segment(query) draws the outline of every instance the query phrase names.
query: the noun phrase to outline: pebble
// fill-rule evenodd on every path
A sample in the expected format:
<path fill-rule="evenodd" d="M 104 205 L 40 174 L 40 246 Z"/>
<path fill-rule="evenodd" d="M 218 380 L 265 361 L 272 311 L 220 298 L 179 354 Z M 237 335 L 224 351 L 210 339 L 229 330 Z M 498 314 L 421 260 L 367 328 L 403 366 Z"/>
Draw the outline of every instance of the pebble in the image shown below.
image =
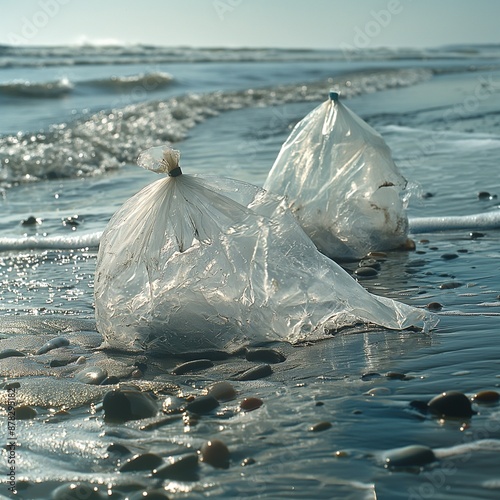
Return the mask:
<path fill-rule="evenodd" d="M 367 258 L 382 261 L 387 259 L 387 253 L 383 252 L 372 251 L 374 252 L 369 252 L 366 256 Z"/>
<path fill-rule="evenodd" d="M 256 462 L 256 460 L 255 459 L 251 457 L 247 457 L 241 462 L 241 466 L 243 467 L 255 464 Z"/>
<path fill-rule="evenodd" d="M 272 374 L 273 370 L 269 364 L 260 364 L 262 365 L 255 366 L 251 368 L 233 376 L 232 378 L 239 381 L 257 380 L 268 376 Z"/>
<path fill-rule="evenodd" d="M 77 357 L 70 357 L 72 358 L 60 359 L 54 359 L 49 362 L 49 366 L 53 368 L 56 367 L 63 367 L 75 362 L 79 358 Z"/>
<path fill-rule="evenodd" d="M 491 200 L 498 197 L 494 194 L 492 195 L 491 193 L 484 191 L 482 191 L 477 194 L 479 200 Z"/>
<path fill-rule="evenodd" d="M 354 272 L 355 275 L 359 277 L 373 277 L 378 275 L 378 271 L 372 267 L 358 267 Z"/>
<path fill-rule="evenodd" d="M 369 372 L 367 373 L 366 373 L 361 376 L 361 380 L 365 381 L 369 381 L 381 377 L 380 373 L 374 372 Z"/>
<path fill-rule="evenodd" d="M 77 215 L 73 215 L 75 216 L 70 216 L 62 220 L 62 224 L 65 226 L 70 226 L 74 227 L 80 225 L 80 223 L 78 220 L 79 216 Z"/>
<path fill-rule="evenodd" d="M 443 305 L 438 302 L 431 302 L 426 305 L 427 309 L 434 312 L 442 310 L 443 306 Z"/>
<path fill-rule="evenodd" d="M 226 381 L 220 381 L 222 382 L 217 382 L 210 386 L 208 390 L 208 395 L 212 396 L 220 402 L 230 401 L 236 398 L 237 393 L 233 385 Z"/>
<path fill-rule="evenodd" d="M 245 358 L 249 361 L 251 361 L 274 364 L 283 362 L 287 359 L 282 353 L 276 350 L 267 348 L 260 348 L 256 349 L 249 349 L 246 351 Z"/>
<path fill-rule="evenodd" d="M 199 479 L 198 472 L 198 456 L 195 454 L 191 454 L 185 456 L 174 462 L 163 465 L 153 471 L 153 477 L 157 478 L 184 481 L 196 481 Z"/>
<path fill-rule="evenodd" d="M 75 376 L 75 380 L 77 380 L 80 382 L 91 385 L 100 385 L 108 376 L 107 372 L 103 369 L 99 367 L 94 366 L 90 366 L 77 373 Z"/>
<path fill-rule="evenodd" d="M 169 396 L 165 398 L 162 404 L 162 409 L 163 413 L 171 415 L 172 414 L 179 414 L 185 412 L 186 400 L 175 396 Z"/>
<path fill-rule="evenodd" d="M 437 416 L 444 418 L 448 417 L 455 418 L 470 418 L 474 413 L 472 409 L 470 399 L 464 394 L 457 391 L 448 391 L 434 397 L 428 404 L 429 410 Z"/>
<path fill-rule="evenodd" d="M 320 432 L 328 429 L 332 427 L 332 426 L 331 422 L 325 421 L 321 422 L 320 422 L 309 427 L 309 430 L 313 432 Z"/>
<path fill-rule="evenodd" d="M 406 374 L 398 372 L 393 372 L 391 371 L 386 373 L 386 378 L 393 380 L 406 380 L 407 378 Z"/>
<path fill-rule="evenodd" d="M 135 369 L 131 372 L 130 377 L 134 379 L 139 379 L 143 377 L 144 376 L 144 372 L 141 370 L 137 368 L 138 369 Z"/>
<path fill-rule="evenodd" d="M 229 463 L 230 453 L 227 447 L 222 441 L 217 439 L 213 439 L 203 444 L 200 450 L 202 461 L 207 463 L 211 465 L 216 468 L 221 468 L 226 469 L 229 467 Z"/>
<path fill-rule="evenodd" d="M 476 239 L 480 238 L 485 237 L 485 233 L 477 232 L 471 232 L 470 231 L 469 236 L 471 239 Z"/>
<path fill-rule="evenodd" d="M 143 454 L 139 454 L 127 460 L 119 469 L 120 472 L 145 471 L 152 471 L 160 466 L 163 462 L 163 460 L 160 456 L 153 453 L 145 453 Z"/>
<path fill-rule="evenodd" d="M 33 408 L 31 406 L 25 405 L 21 405 L 16 408 L 15 409 L 15 416 L 16 420 L 27 420 L 34 419 L 37 415 L 37 411 Z"/>
<path fill-rule="evenodd" d="M 0 352 L 0 359 L 3 359 L 11 357 L 23 357 L 26 355 L 23 353 L 15 349 L 5 349 Z"/>
<path fill-rule="evenodd" d="M 489 403 L 495 403 L 499 401 L 500 399 L 500 395 L 498 392 L 491 390 L 487 390 L 485 391 L 481 391 L 476 394 L 472 397 L 472 400 L 476 403 L 480 403 L 480 404 L 484 403 L 488 404 Z"/>
<path fill-rule="evenodd" d="M 211 395 L 207 395 L 203 396 L 200 396 L 191 402 L 186 405 L 186 410 L 191 413 L 201 414 L 208 413 L 215 409 L 215 408 L 219 406 L 219 403 L 216 398 Z"/>
<path fill-rule="evenodd" d="M 115 453 L 121 455 L 126 455 L 131 454 L 131 451 L 125 446 L 121 444 L 117 443 L 112 443 L 107 447 L 107 451 L 111 453 Z"/>
<path fill-rule="evenodd" d="M 408 467 L 423 466 L 436 461 L 436 457 L 432 449 L 426 446 L 420 445 L 411 445 L 404 447 L 390 450 L 385 453 L 384 458 L 385 467 Z"/>
<path fill-rule="evenodd" d="M 77 482 L 78 483 L 71 483 L 65 484 L 55 489 L 52 494 L 52 499 L 55 500 L 82 499 L 89 500 L 102 500 L 103 498 L 96 487 L 91 486 L 86 484 Z"/>
<path fill-rule="evenodd" d="M 444 260 L 451 260 L 455 259 L 459 257 L 458 254 L 454 253 L 444 253 L 446 254 L 442 254 L 441 257 Z"/>
<path fill-rule="evenodd" d="M 123 422 L 131 420 L 136 420 L 156 416 L 158 410 L 156 402 L 149 394 L 130 389 L 120 390 L 122 389 L 116 389 L 105 394 L 103 401 L 103 408 L 105 415 L 105 420 L 109 422 Z"/>
<path fill-rule="evenodd" d="M 20 383 L 17 381 L 10 381 L 8 380 L 0 384 L 0 388 L 1 388 L 8 391 L 9 390 L 16 389 L 21 387 Z"/>
<path fill-rule="evenodd" d="M 244 411 L 251 411 L 257 409 L 261 407 L 263 403 L 262 399 L 255 397 L 247 397 L 242 400 L 240 404 L 240 409 Z"/>
<path fill-rule="evenodd" d="M 114 376 L 109 376 L 102 380 L 100 384 L 101 385 L 114 385 L 119 383 L 119 381 L 118 377 Z"/>
<path fill-rule="evenodd" d="M 176 375 L 180 375 L 209 368 L 214 366 L 214 363 L 209 359 L 198 359 L 196 360 L 188 361 L 177 366 L 172 370 L 172 374 Z"/>
<path fill-rule="evenodd" d="M 364 259 L 359 262 L 358 266 L 359 268 L 368 267 L 378 270 L 380 270 L 381 266 L 380 262 L 375 259 L 371 258 L 367 258 L 369 259 Z"/>
<path fill-rule="evenodd" d="M 452 289 L 457 288 L 463 286 L 463 283 L 459 282 L 447 282 L 442 284 L 438 287 L 441 289 Z"/>
<path fill-rule="evenodd" d="M 408 238 L 401 247 L 403 250 L 412 251 L 416 249 L 416 246 L 415 241 L 409 238 Z"/>
<path fill-rule="evenodd" d="M 38 355 L 44 354 L 54 349 L 67 346 L 71 343 L 70 342 L 67 338 L 63 337 L 55 337 L 42 346 L 36 353 Z"/>
<path fill-rule="evenodd" d="M 38 224 L 38 220 L 37 218 L 33 216 L 30 216 L 26 219 L 22 220 L 21 225 L 24 226 L 32 226 Z M 40 221 L 41 223 L 41 220 Z"/>
<path fill-rule="evenodd" d="M 369 390 L 364 395 L 373 396 L 387 395 L 391 394 L 391 390 L 389 388 L 383 387 L 376 387 Z"/>

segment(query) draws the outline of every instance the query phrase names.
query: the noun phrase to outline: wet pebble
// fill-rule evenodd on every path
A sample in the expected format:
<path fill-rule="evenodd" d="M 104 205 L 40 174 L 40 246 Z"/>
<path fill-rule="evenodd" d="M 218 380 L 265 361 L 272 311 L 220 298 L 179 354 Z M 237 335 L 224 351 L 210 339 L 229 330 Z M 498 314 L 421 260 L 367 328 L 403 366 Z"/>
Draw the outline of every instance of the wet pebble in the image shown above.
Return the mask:
<path fill-rule="evenodd" d="M 62 224 L 65 226 L 75 227 L 79 225 L 80 225 L 79 216 L 77 215 L 73 215 L 75 216 L 70 216 L 62 220 Z"/>
<path fill-rule="evenodd" d="M 386 260 L 388 256 L 387 253 L 378 251 L 372 251 L 374 252 L 369 252 L 366 256 L 367 259 L 373 259 L 378 261 L 382 261 Z"/>
<path fill-rule="evenodd" d="M 481 403 L 479 404 L 487 403 L 485 404 L 491 403 L 495 403 L 499 401 L 500 401 L 500 395 L 498 392 L 491 390 L 487 390 L 485 391 L 481 391 L 476 394 L 472 397 L 472 400 L 476 403 Z"/>
<path fill-rule="evenodd" d="M 137 368 L 131 372 L 130 377 L 134 379 L 139 379 L 143 377 L 144 376 L 144 372 L 141 370 Z"/>
<path fill-rule="evenodd" d="M 82 483 L 76 482 L 78 483 L 71 483 L 65 484 L 55 489 L 52 494 L 52 500 L 84 499 L 87 500 L 100 500 L 104 498 L 99 492 L 97 488 L 93 486 Z"/>
<path fill-rule="evenodd" d="M 40 224 L 41 223 L 41 219 L 37 219 L 37 218 L 33 216 L 29 216 L 28 218 L 21 221 L 21 225 L 24 226 L 32 226 L 38 224 L 40 220 Z"/>
<path fill-rule="evenodd" d="M 474 413 L 472 409 L 470 400 L 466 395 L 458 391 L 447 391 L 433 398 L 428 404 L 428 409 L 434 414 L 439 417 L 446 418 L 446 417 L 455 418 L 470 418 Z"/>
<path fill-rule="evenodd" d="M 26 355 L 23 353 L 15 349 L 5 349 L 1 351 L 0 352 L 0 359 L 3 359 L 11 357 L 23 357 Z"/>
<path fill-rule="evenodd" d="M 365 393 L 365 395 L 372 396 L 376 396 L 387 395 L 391 394 L 391 390 L 389 388 L 385 387 L 376 387 L 369 390 Z"/>
<path fill-rule="evenodd" d="M 229 467 L 229 463 L 230 453 L 228 448 L 221 440 L 217 439 L 213 439 L 203 444 L 200 450 L 202 461 L 211 465 L 216 468 L 221 468 L 225 469 Z"/>
<path fill-rule="evenodd" d="M 256 460 L 255 459 L 251 457 L 247 457 L 241 462 L 241 466 L 243 467 L 255 464 L 256 462 Z"/>
<path fill-rule="evenodd" d="M 441 257 L 444 260 L 451 260 L 455 259 L 459 257 L 458 254 L 454 253 L 444 253 L 446 254 L 442 254 Z"/>
<path fill-rule="evenodd" d="M 195 399 L 191 402 L 186 405 L 186 410 L 191 413 L 202 414 L 209 413 L 220 405 L 216 398 L 210 395 L 206 395 L 204 396 L 200 396 Z"/>
<path fill-rule="evenodd" d="M 33 408 L 31 406 L 25 405 L 19 405 L 15 410 L 15 414 L 16 420 L 27 420 L 34 419 L 37 415 L 37 411 Z"/>
<path fill-rule="evenodd" d="M 63 367 L 68 365 L 77 361 L 78 357 L 70 357 L 72 358 L 60 359 L 54 359 L 49 362 L 49 366 L 53 368 L 56 367 Z"/>
<path fill-rule="evenodd" d="M 358 268 L 369 267 L 377 270 L 381 270 L 381 266 L 380 262 L 373 258 L 367 258 L 369 259 L 364 259 L 359 262 L 358 267 Z"/>
<path fill-rule="evenodd" d="M 42 346 L 36 353 L 38 355 L 44 354 L 54 349 L 67 346 L 71 343 L 70 342 L 67 338 L 63 337 L 55 337 Z"/>
<path fill-rule="evenodd" d="M 153 471 L 153 477 L 157 478 L 181 481 L 196 481 L 199 479 L 198 472 L 198 456 L 195 454 L 191 454 L 185 456 L 174 462 L 163 465 Z"/>
<path fill-rule="evenodd" d="M 320 432 L 331 428 L 332 426 L 331 422 L 325 421 L 323 421 L 315 424 L 309 427 L 309 430 L 313 432 Z"/>
<path fill-rule="evenodd" d="M 263 403 L 262 399 L 255 397 L 247 397 L 242 400 L 240 404 L 240 409 L 244 411 L 252 411 L 261 407 Z"/>
<path fill-rule="evenodd" d="M 101 385 L 114 385 L 119 383 L 120 382 L 117 376 L 109 376 L 102 380 L 100 384 Z"/>
<path fill-rule="evenodd" d="M 135 455 L 135 456 L 127 460 L 119 469 L 120 472 L 147 471 L 152 471 L 160 466 L 163 462 L 163 460 L 160 456 L 153 453 L 145 453 L 143 454 Z"/>
<path fill-rule="evenodd" d="M 469 237 L 472 239 L 476 239 L 485 237 L 485 233 L 477 232 L 474 231 L 469 233 Z"/>
<path fill-rule="evenodd" d="M 7 390 L 9 390 L 16 389 L 21 387 L 20 383 L 17 381 L 10 381 L 8 380 L 0 384 L 0 388 Z"/>
<path fill-rule="evenodd" d="M 220 381 L 222 382 L 217 382 L 210 386 L 208 390 L 208 394 L 216 399 L 221 402 L 230 401 L 236 398 L 237 393 L 233 385 L 226 381 Z"/>
<path fill-rule="evenodd" d="M 407 378 L 406 374 L 398 372 L 393 372 L 391 371 L 386 373 L 386 378 L 393 380 L 406 380 Z"/>
<path fill-rule="evenodd" d="M 491 200 L 497 198 L 497 195 L 495 194 L 491 194 L 490 192 L 482 191 L 477 193 L 479 194 L 477 195 L 479 200 Z"/>
<path fill-rule="evenodd" d="M 125 446 L 119 443 L 111 443 L 107 448 L 108 452 L 123 456 L 131 454 L 131 451 Z"/>
<path fill-rule="evenodd" d="M 378 271 L 372 267 L 358 267 L 354 272 L 355 275 L 359 277 L 373 277 L 378 275 Z"/>
<path fill-rule="evenodd" d="M 105 415 L 105 420 L 109 422 L 123 422 L 131 420 L 136 420 L 155 416 L 158 410 L 156 402 L 149 394 L 129 389 L 122 390 L 118 389 L 106 393 L 104 397 L 103 402 L 103 408 Z"/>
<path fill-rule="evenodd" d="M 431 302 L 426 305 L 427 309 L 431 311 L 436 312 L 442 310 L 443 306 L 443 305 L 438 302 Z"/>
<path fill-rule="evenodd" d="M 172 414 L 179 414 L 185 411 L 186 404 L 186 400 L 175 396 L 169 396 L 165 398 L 162 404 L 162 409 L 163 413 L 171 415 Z"/>
<path fill-rule="evenodd" d="M 245 358 L 249 361 L 251 361 L 274 364 L 283 362 L 287 359 L 282 353 L 276 350 L 268 348 L 258 348 L 254 349 L 249 349 L 246 351 Z"/>
<path fill-rule="evenodd" d="M 172 370 L 172 374 L 177 375 L 181 375 L 192 372 L 206 369 L 214 366 L 214 363 L 209 359 L 198 359 L 196 360 L 188 361 L 177 366 Z"/>
<path fill-rule="evenodd" d="M 257 380 L 268 376 L 272 374 L 273 370 L 269 364 L 262 364 L 257 366 L 256 366 L 242 372 L 233 376 L 232 378 L 239 381 Z"/>
<path fill-rule="evenodd" d="M 368 381 L 379 378 L 381 377 L 380 373 L 374 372 L 370 372 L 366 373 L 361 376 L 361 380 L 366 381 Z"/>
<path fill-rule="evenodd" d="M 80 382 L 91 385 L 99 385 L 106 379 L 108 375 L 106 371 L 100 367 L 90 366 L 77 373 L 75 376 L 75 380 L 77 380 Z"/>
<path fill-rule="evenodd" d="M 436 457 L 432 449 L 426 446 L 420 445 L 412 445 L 387 451 L 384 455 L 384 461 L 385 467 L 413 467 L 426 465 L 435 461 Z"/>
<path fill-rule="evenodd" d="M 463 283 L 459 282 L 447 282 L 442 284 L 438 287 L 441 289 L 452 289 L 457 288 L 463 286 Z"/>

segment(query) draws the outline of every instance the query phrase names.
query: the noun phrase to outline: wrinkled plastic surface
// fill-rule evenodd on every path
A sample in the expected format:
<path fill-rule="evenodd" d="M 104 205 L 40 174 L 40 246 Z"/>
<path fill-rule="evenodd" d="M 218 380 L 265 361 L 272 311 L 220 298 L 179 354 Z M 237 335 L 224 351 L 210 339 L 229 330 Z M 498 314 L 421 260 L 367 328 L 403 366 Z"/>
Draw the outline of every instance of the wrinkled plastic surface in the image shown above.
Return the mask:
<path fill-rule="evenodd" d="M 338 329 L 360 323 L 370 323 L 398 330 L 412 325 L 423 326 L 428 317 L 425 312 L 403 304 L 371 295 L 334 262 L 319 253 L 286 206 L 284 199 L 251 185 L 230 179 L 184 175 L 165 177 L 151 184 L 127 201 L 113 216 L 104 232 L 99 250 L 95 282 L 96 324 L 109 346 L 130 350 L 141 349 L 159 353 L 177 353 L 206 348 L 232 348 L 252 341 L 283 340 L 291 342 L 321 338 Z"/>
<path fill-rule="evenodd" d="M 402 245 L 407 239 L 408 223 L 400 193 L 405 188 L 406 182 L 395 165 L 389 148 L 381 136 L 358 116 L 337 100 L 334 92 L 333 97 L 316 108 L 297 124 L 282 147 L 263 187 L 274 193 L 287 196 L 290 207 L 300 224 L 322 253 L 332 258 L 344 259 L 361 258 L 370 251 L 391 249 Z"/>

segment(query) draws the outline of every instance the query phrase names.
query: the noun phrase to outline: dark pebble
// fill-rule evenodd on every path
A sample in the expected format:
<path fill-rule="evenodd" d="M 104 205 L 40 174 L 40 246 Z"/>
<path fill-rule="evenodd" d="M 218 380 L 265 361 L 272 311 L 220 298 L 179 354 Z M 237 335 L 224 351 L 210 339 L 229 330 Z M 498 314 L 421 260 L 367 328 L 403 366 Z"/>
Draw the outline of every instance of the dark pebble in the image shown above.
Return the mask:
<path fill-rule="evenodd" d="M 457 249 L 457 253 L 464 253 L 462 254 L 468 253 L 468 249 L 462 248 L 461 249 Z"/>
<path fill-rule="evenodd" d="M 441 257 L 444 260 L 451 260 L 455 259 L 459 257 L 456 253 L 444 253 L 446 254 L 442 254 Z"/>
<path fill-rule="evenodd" d="M 100 385 L 107 377 L 107 372 L 100 367 L 90 366 L 77 373 L 75 376 L 75 380 L 77 380 L 80 382 L 91 385 Z"/>
<path fill-rule="evenodd" d="M 181 375 L 192 372 L 206 369 L 214 366 L 214 364 L 211 360 L 207 359 L 198 359 L 196 360 L 188 361 L 177 366 L 173 369 L 172 374 L 177 375 Z"/>
<path fill-rule="evenodd" d="M 369 381 L 381 377 L 380 373 L 374 372 L 369 372 L 367 373 L 366 373 L 361 376 L 361 380 L 365 381 Z"/>
<path fill-rule="evenodd" d="M 470 231 L 469 236 L 472 239 L 476 239 L 485 237 L 485 233 L 477 232 L 471 232 Z"/>
<path fill-rule="evenodd" d="M 209 413 L 210 412 L 220 405 L 216 398 L 210 395 L 206 395 L 204 396 L 200 396 L 191 402 L 186 405 L 186 410 L 192 413 L 201 414 Z"/>
<path fill-rule="evenodd" d="M 99 492 L 97 488 L 86 484 L 76 482 L 78 483 L 71 483 L 63 485 L 55 489 L 52 493 L 52 500 L 71 500 L 75 499 L 96 500 L 100 500 L 104 498 Z"/>
<path fill-rule="evenodd" d="M 355 275 L 359 277 L 373 277 L 378 275 L 378 271 L 372 267 L 358 267 L 354 272 Z"/>
<path fill-rule="evenodd" d="M 407 379 L 406 374 L 397 372 L 391 372 L 393 371 L 385 373 L 386 378 L 394 380 L 405 380 Z"/>
<path fill-rule="evenodd" d="M 183 413 L 185 410 L 187 400 L 185 399 L 173 396 L 170 396 L 163 400 L 162 409 L 163 413 L 171 415 L 174 414 L 174 415 Z"/>
<path fill-rule="evenodd" d="M 26 355 L 23 353 L 15 349 L 5 349 L 0 352 L 0 359 L 3 359 L 11 357 L 23 357 Z"/>
<path fill-rule="evenodd" d="M 474 413 L 472 409 L 470 399 L 464 394 L 457 391 L 447 391 L 435 397 L 428 403 L 428 407 L 431 412 L 437 416 L 444 418 L 448 417 L 453 418 L 470 418 Z"/>
<path fill-rule="evenodd" d="M 241 463 L 242 468 L 243 467 L 255 464 L 256 462 L 254 458 L 250 457 L 247 457 L 249 458 L 245 458 Z"/>
<path fill-rule="evenodd" d="M 198 456 L 195 454 L 191 454 L 183 457 L 175 462 L 163 465 L 153 471 L 153 477 L 157 478 L 181 481 L 196 481 L 199 479 L 198 472 Z"/>
<path fill-rule="evenodd" d="M 159 456 L 155 454 L 151 453 L 146 453 L 137 455 L 127 460 L 119 469 L 120 472 L 147 471 L 152 471 L 157 468 L 163 463 L 163 459 Z"/>
<path fill-rule="evenodd" d="M 202 461 L 211 465 L 216 468 L 228 469 L 229 463 L 230 453 L 226 445 L 221 441 L 217 439 L 214 439 L 203 444 L 200 450 Z"/>
<path fill-rule="evenodd" d="M 411 445 L 405 447 L 387 451 L 384 456 L 385 467 L 410 467 L 423 466 L 436 461 L 436 457 L 432 449 L 426 446 L 420 445 Z"/>
<path fill-rule="evenodd" d="M 21 387 L 20 383 L 17 381 L 10 381 L 8 380 L 0 384 L 0 388 L 4 389 L 5 390 L 9 390 L 16 389 Z"/>
<path fill-rule="evenodd" d="M 80 223 L 78 220 L 79 216 L 77 215 L 73 215 L 75 216 L 70 216 L 62 220 L 62 224 L 65 226 L 69 226 L 74 227 L 80 225 Z"/>
<path fill-rule="evenodd" d="M 499 401 L 500 399 L 500 395 L 498 392 L 491 390 L 487 390 L 485 391 L 481 391 L 476 394 L 472 397 L 472 400 L 476 403 L 495 403 Z"/>
<path fill-rule="evenodd" d="M 427 309 L 434 312 L 442 310 L 443 306 L 443 305 L 438 302 L 432 302 L 427 304 Z"/>
<path fill-rule="evenodd" d="M 208 395 L 209 395 L 215 398 L 219 401 L 222 402 L 234 400 L 236 397 L 237 393 L 233 385 L 226 381 L 220 381 L 222 382 L 217 382 L 210 386 L 208 390 Z"/>
<path fill-rule="evenodd" d="M 262 364 L 257 366 L 256 366 L 242 372 L 233 376 L 232 378 L 239 381 L 257 380 L 268 376 L 272 374 L 273 370 L 269 364 Z"/>
<path fill-rule="evenodd" d="M 49 366 L 53 368 L 56 367 L 61 367 L 66 366 L 69 364 L 76 362 L 79 357 L 78 356 L 64 359 L 54 359 L 49 362 Z"/>
<path fill-rule="evenodd" d="M 463 286 L 463 283 L 459 282 L 447 282 L 442 284 L 438 287 L 441 289 L 452 289 L 457 288 Z"/>
<path fill-rule="evenodd" d="M 320 401 L 317 401 L 315 404 L 315 406 L 324 406 L 324 402 Z"/>
<path fill-rule="evenodd" d="M 51 350 L 62 347 L 68 346 L 70 343 L 68 339 L 64 337 L 57 337 L 52 339 L 42 346 L 36 353 L 38 355 L 44 354 L 50 351 Z"/>
<path fill-rule="evenodd" d="M 372 251 L 374 252 L 369 252 L 366 256 L 367 259 L 373 259 L 379 261 L 384 261 L 386 260 L 388 256 L 387 253 L 383 252 L 382 252 Z"/>
<path fill-rule="evenodd" d="M 423 194 L 421 195 L 423 199 L 428 199 L 434 197 L 434 193 L 428 192 L 423 192 L 425 193 L 421 193 Z"/>
<path fill-rule="evenodd" d="M 415 400 L 410 402 L 410 407 L 422 413 L 427 413 L 428 409 L 429 410 L 427 402 L 423 401 Z"/>
<path fill-rule="evenodd" d="M 315 432 L 320 432 L 328 429 L 332 427 L 332 426 L 331 422 L 325 421 L 312 425 L 309 429 L 310 431 Z"/>
<path fill-rule="evenodd" d="M 108 376 L 99 384 L 102 385 L 114 385 L 119 383 L 121 381 L 115 376 Z"/>
<path fill-rule="evenodd" d="M 141 370 L 137 368 L 131 372 L 130 377 L 134 379 L 140 379 L 144 376 L 144 372 Z"/>
<path fill-rule="evenodd" d="M 27 219 L 23 220 L 22 219 L 21 225 L 24 226 L 32 226 L 37 224 L 38 222 L 37 218 L 33 216 L 29 216 Z"/>
<path fill-rule="evenodd" d="M 369 267 L 374 269 L 379 270 L 381 269 L 381 265 L 380 262 L 375 259 L 371 258 L 367 258 L 369 259 L 364 259 L 359 262 L 358 267 L 360 268 L 365 267 Z"/>
<path fill-rule="evenodd" d="M 103 402 L 103 407 L 105 415 L 105 420 L 109 422 L 123 422 L 131 420 L 136 420 L 155 416 L 158 412 L 156 401 L 146 393 L 128 389 L 123 390 L 117 389 L 107 393 L 104 397 Z"/>
<path fill-rule="evenodd" d="M 187 352 L 175 355 L 177 356 L 175 357 L 188 361 L 203 359 L 208 359 L 212 361 L 217 361 L 229 359 L 230 355 L 228 352 L 222 350 L 212 349 L 213 350 L 207 349 L 209 350 L 193 351 Z"/>
<path fill-rule="evenodd" d="M 362 410 L 356 409 L 357 410 L 353 410 L 352 413 L 352 414 L 356 415 L 359 415 L 363 413 Z"/>
<path fill-rule="evenodd" d="M 274 364 L 283 362 L 287 359 L 282 353 L 274 349 L 262 348 L 256 349 L 248 349 L 245 356 L 248 361 L 251 361 Z"/>
<path fill-rule="evenodd" d="M 262 399 L 255 397 L 247 397 L 249 398 L 245 398 L 241 401 L 240 406 L 241 410 L 246 411 L 252 411 L 261 407 L 263 403 Z"/>
<path fill-rule="evenodd" d="M 127 455 L 131 454 L 131 451 L 125 446 L 121 444 L 117 443 L 112 443 L 107 447 L 107 451 L 111 453 L 114 453 L 120 455 Z"/>
<path fill-rule="evenodd" d="M 482 191 L 477 194 L 479 200 L 491 200 L 497 198 L 497 195 L 495 194 L 492 195 L 491 193 L 484 191 Z"/>
<path fill-rule="evenodd" d="M 33 408 L 30 406 L 26 405 L 22 405 L 15 408 L 15 416 L 16 420 L 27 420 L 34 419 L 37 415 L 37 411 Z"/>

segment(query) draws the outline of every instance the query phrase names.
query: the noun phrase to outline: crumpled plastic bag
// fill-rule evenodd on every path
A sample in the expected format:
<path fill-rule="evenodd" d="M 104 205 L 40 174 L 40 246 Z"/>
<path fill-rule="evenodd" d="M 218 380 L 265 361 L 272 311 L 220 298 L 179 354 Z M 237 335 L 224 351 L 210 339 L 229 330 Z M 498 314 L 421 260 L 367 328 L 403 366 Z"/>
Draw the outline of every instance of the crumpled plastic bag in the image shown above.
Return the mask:
<path fill-rule="evenodd" d="M 376 297 L 365 290 L 336 263 L 319 253 L 286 206 L 284 199 L 246 183 L 230 179 L 182 174 L 178 166 L 179 152 L 161 147 L 148 150 L 139 157 L 138 163 L 145 168 L 170 174 L 149 185 L 126 202 L 113 216 L 103 234 L 99 249 L 95 281 L 95 302 L 97 326 L 108 346 L 123 349 L 175 354 L 202 349 L 228 349 L 252 342 L 284 340 L 292 343 L 322 338 L 342 328 L 360 323 L 380 325 L 392 329 L 402 329 L 413 325 L 426 328 L 433 322 L 426 312 L 385 298 Z"/>
<path fill-rule="evenodd" d="M 265 190 L 288 197 L 290 208 L 302 227 L 323 254 L 336 259 L 359 259 L 371 251 L 392 249 L 404 245 L 407 239 L 408 221 L 400 194 L 407 184 L 393 161 L 389 147 L 378 133 L 358 116 L 341 103 L 336 92 L 330 92 L 330 98 L 311 112 L 297 124 L 283 145 L 264 185 Z"/>

